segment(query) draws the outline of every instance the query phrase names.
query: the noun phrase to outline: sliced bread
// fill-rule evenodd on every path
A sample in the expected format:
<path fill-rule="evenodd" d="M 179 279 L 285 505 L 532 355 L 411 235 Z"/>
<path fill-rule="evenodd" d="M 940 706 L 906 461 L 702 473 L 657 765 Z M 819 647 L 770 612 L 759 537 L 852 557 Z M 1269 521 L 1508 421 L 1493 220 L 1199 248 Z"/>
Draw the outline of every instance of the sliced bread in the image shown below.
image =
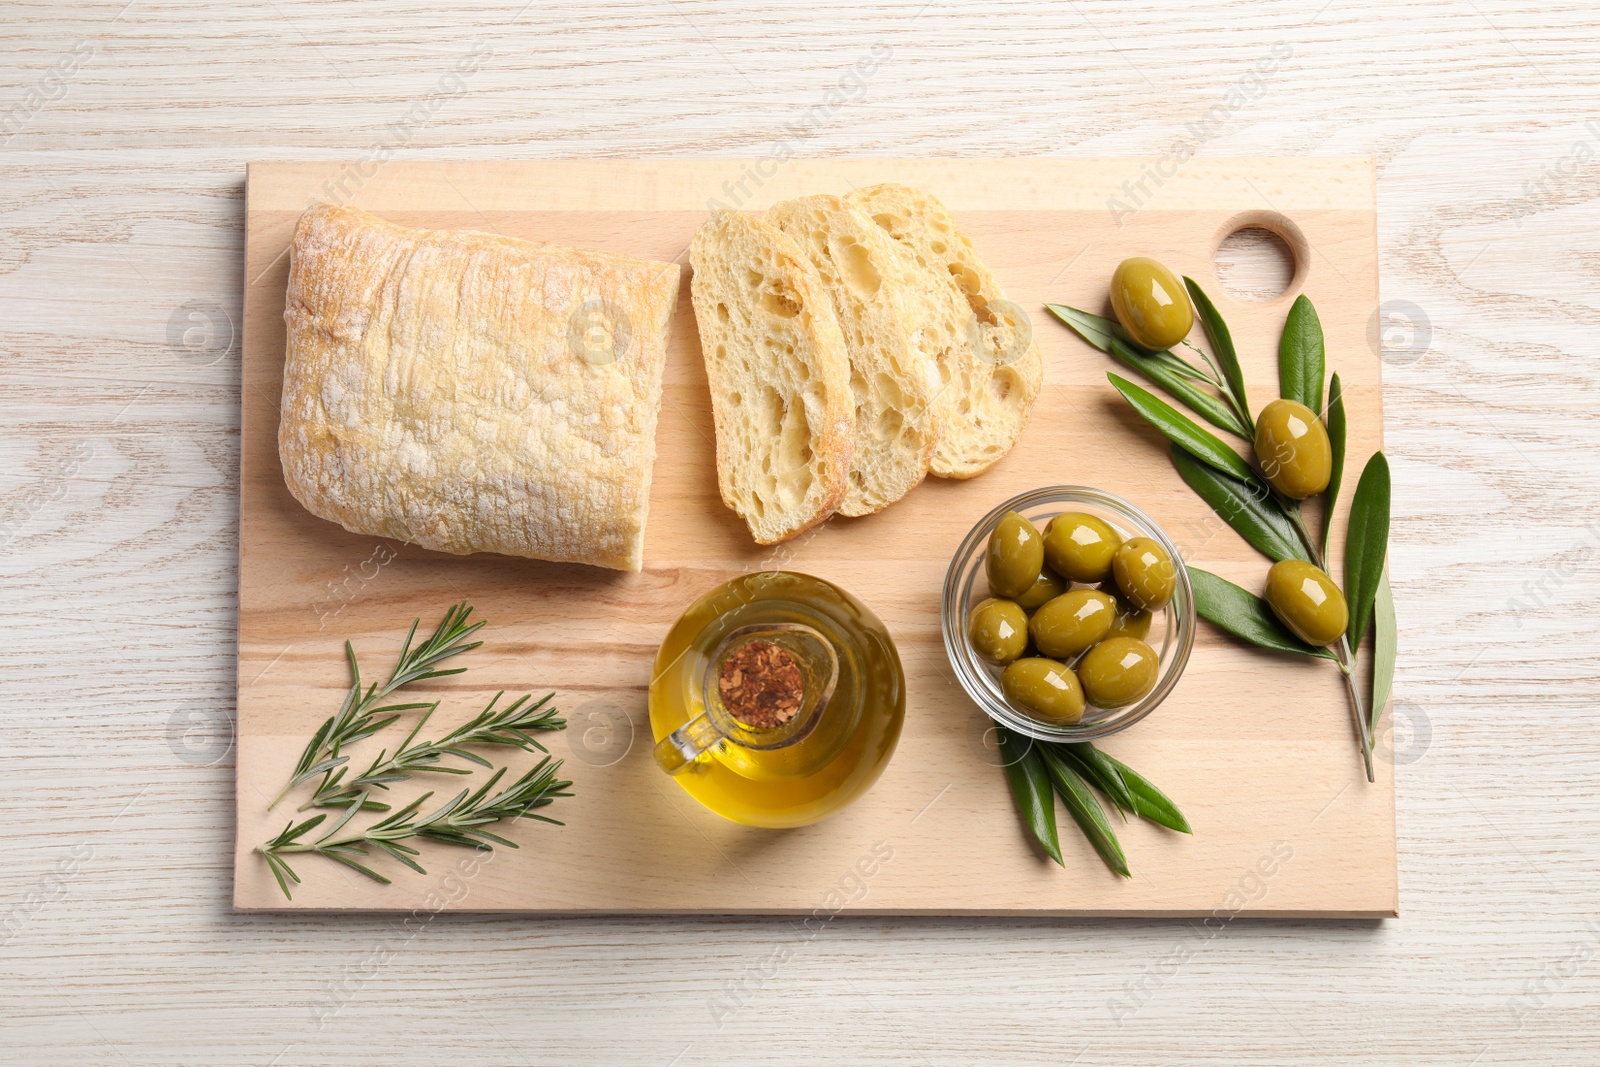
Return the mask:
<path fill-rule="evenodd" d="M 838 511 L 847 517 L 876 513 L 901 498 L 925 478 L 940 438 L 943 413 L 938 403 L 940 379 L 932 352 L 920 347 L 925 334 L 917 317 L 923 302 L 920 269 L 910 255 L 868 217 L 832 195 L 813 195 L 776 204 L 764 217 L 793 239 L 818 271 L 830 296 L 849 356 L 855 439 L 849 487 Z"/>
<path fill-rule="evenodd" d="M 795 242 L 770 223 L 732 211 L 720 211 L 699 228 L 690 247 L 691 293 L 712 399 L 719 487 L 724 503 L 744 519 L 757 543 L 772 544 L 787 540 L 831 516 L 846 496 L 851 463 L 853 422 L 848 356 L 831 301 L 817 272 Z"/>
<path fill-rule="evenodd" d="M 946 424 L 930 468 L 935 475 L 966 479 L 981 473 L 1004 455 L 1019 437 L 1042 383 L 1042 362 L 1026 312 L 1009 301 L 966 237 L 956 227 L 947 209 L 932 195 L 900 184 L 886 183 L 855 190 L 844 201 L 869 216 L 919 263 L 924 286 L 943 295 L 932 303 L 943 311 L 931 326 L 947 338 L 962 338 L 948 391 Z"/>

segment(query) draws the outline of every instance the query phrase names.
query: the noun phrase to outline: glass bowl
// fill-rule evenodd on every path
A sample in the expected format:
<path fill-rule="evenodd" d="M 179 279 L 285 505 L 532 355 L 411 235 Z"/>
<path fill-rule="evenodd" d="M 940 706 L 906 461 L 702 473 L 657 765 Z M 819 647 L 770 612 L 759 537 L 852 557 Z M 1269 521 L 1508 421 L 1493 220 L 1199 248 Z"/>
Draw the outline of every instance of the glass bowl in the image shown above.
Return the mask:
<path fill-rule="evenodd" d="M 1095 740 L 1121 731 L 1148 716 L 1175 687 L 1188 661 L 1196 623 L 1192 586 L 1179 550 L 1161 527 L 1143 511 L 1115 495 L 1079 486 L 1050 486 L 1026 493 L 999 504 L 973 527 L 953 556 L 943 590 L 941 620 L 945 646 L 960 683 L 972 700 L 997 723 L 1038 740 L 1071 743 Z M 1162 611 L 1154 613 L 1147 641 L 1159 654 L 1160 669 L 1154 689 L 1138 703 L 1118 709 L 1085 708 L 1082 722 L 1068 726 L 1039 721 L 1005 698 L 999 684 L 1000 670 L 977 656 L 968 639 L 966 621 L 971 609 L 988 595 L 984 567 L 987 542 L 996 523 L 1005 513 L 1016 510 L 1042 531 L 1051 517 L 1068 510 L 1093 514 L 1108 522 L 1124 539 L 1141 535 L 1156 540 L 1173 560 L 1177 584 L 1173 599 Z"/>

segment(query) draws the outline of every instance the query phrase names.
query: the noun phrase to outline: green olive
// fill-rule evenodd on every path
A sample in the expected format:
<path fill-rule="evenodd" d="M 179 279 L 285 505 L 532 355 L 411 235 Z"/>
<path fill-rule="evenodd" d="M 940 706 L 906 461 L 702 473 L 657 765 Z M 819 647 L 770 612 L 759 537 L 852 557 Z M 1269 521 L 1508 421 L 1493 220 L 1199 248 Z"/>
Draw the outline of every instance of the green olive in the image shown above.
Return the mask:
<path fill-rule="evenodd" d="M 1134 537 L 1125 542 L 1116 550 L 1112 565 L 1114 580 L 1124 599 L 1139 609 L 1150 611 L 1163 607 L 1171 600 L 1176 588 L 1176 573 L 1171 558 L 1158 542 L 1148 537 Z"/>
<path fill-rule="evenodd" d="M 1080 722 L 1085 704 L 1084 692 L 1075 673 L 1062 663 L 1050 659 L 1034 657 L 1017 660 L 1008 666 L 1001 675 L 1000 685 L 1006 698 L 1037 718 L 1058 724 L 1071 725 Z"/>
<path fill-rule="evenodd" d="M 1321 420 L 1305 406 L 1295 401 L 1278 399 L 1264 407 L 1257 419 L 1255 442 L 1256 455 L 1270 484 L 1286 497 L 1298 500 L 1326 490 L 1331 477 L 1332 457 L 1328 434 Z"/>
<path fill-rule="evenodd" d="M 1109 631 L 1117 612 L 1116 598 L 1097 590 L 1082 589 L 1067 592 L 1053 599 L 1037 610 L 1029 621 L 1029 631 L 1038 650 L 1044 656 L 1066 659 L 1077 655 L 1103 639 Z"/>
<path fill-rule="evenodd" d="M 1068 591 L 1068 584 L 1046 566 L 1040 572 L 1035 584 L 1026 592 L 1015 598 L 1016 603 L 1029 613 L 1033 612 L 1050 600 Z"/>
<path fill-rule="evenodd" d="M 1157 351 L 1171 348 L 1183 340 L 1192 329 L 1194 316 L 1193 309 L 1183 283 L 1162 264 L 1150 258 L 1134 257 L 1123 261 L 1115 270 L 1111 284 L 1111 301 L 1115 315 L 1129 336 L 1141 347 Z"/>
<path fill-rule="evenodd" d="M 1144 640 L 1148 637 L 1153 617 L 1150 611 L 1132 610 L 1120 604 L 1118 613 L 1106 637 L 1128 637 Z"/>
<path fill-rule="evenodd" d="M 1018 513 L 1009 511 L 999 519 L 989 540 L 986 559 L 986 573 L 991 595 L 1008 598 L 1021 596 L 1033 587 L 1043 566 L 1043 540 L 1034 525 Z"/>
<path fill-rule="evenodd" d="M 1273 565 L 1268 572 L 1266 598 L 1273 611 L 1289 630 L 1308 644 L 1319 647 L 1331 644 L 1344 635 L 1348 622 L 1348 610 L 1345 597 L 1327 574 L 1310 563 L 1296 560 L 1284 560 Z"/>
<path fill-rule="evenodd" d="M 1154 688 L 1159 672 L 1159 661 L 1153 649 L 1141 640 L 1131 637 L 1115 637 L 1104 640 L 1091 649 L 1079 664 L 1081 683 L 1089 703 L 1097 707 L 1108 709 L 1124 707 L 1136 703 Z"/>
<path fill-rule="evenodd" d="M 1028 643 L 1028 619 L 1022 608 L 1010 600 L 990 598 L 979 603 L 970 613 L 968 623 L 968 636 L 975 653 L 991 664 L 1003 666 L 1014 661 L 1023 655 Z"/>
<path fill-rule="evenodd" d="M 1076 582 L 1098 583 L 1110 576 L 1112 559 L 1122 540 L 1108 523 L 1096 516 L 1078 512 L 1064 512 L 1051 519 L 1044 534 L 1044 558 L 1049 567 L 1063 578 Z"/>

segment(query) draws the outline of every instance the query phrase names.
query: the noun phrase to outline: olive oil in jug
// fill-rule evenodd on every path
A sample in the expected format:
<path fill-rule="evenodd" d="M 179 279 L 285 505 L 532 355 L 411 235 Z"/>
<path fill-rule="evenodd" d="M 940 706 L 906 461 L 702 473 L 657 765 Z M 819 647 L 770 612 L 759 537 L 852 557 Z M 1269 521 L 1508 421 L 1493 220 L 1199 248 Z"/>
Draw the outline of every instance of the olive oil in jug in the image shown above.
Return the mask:
<path fill-rule="evenodd" d="M 804 574 L 770 571 L 736 577 L 700 599 L 677 621 L 659 650 L 648 696 L 657 760 L 695 800 L 736 823 L 777 828 L 802 826 L 826 818 L 865 792 L 875 782 L 894 751 L 903 722 L 906 686 L 898 656 L 884 623 L 854 597 L 826 581 Z"/>

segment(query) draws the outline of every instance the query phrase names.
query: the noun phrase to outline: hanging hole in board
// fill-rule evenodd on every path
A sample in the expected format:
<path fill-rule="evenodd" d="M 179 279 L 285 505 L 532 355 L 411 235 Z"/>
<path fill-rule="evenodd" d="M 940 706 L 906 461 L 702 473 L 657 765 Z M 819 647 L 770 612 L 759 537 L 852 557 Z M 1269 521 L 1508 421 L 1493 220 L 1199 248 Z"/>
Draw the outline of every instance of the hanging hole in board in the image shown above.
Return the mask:
<path fill-rule="evenodd" d="M 1301 290 L 1307 269 L 1309 248 L 1298 227 L 1277 212 L 1251 211 L 1232 219 L 1219 230 L 1214 253 L 1214 268 L 1220 289 L 1235 300 L 1248 303 L 1269 303 Z"/>

